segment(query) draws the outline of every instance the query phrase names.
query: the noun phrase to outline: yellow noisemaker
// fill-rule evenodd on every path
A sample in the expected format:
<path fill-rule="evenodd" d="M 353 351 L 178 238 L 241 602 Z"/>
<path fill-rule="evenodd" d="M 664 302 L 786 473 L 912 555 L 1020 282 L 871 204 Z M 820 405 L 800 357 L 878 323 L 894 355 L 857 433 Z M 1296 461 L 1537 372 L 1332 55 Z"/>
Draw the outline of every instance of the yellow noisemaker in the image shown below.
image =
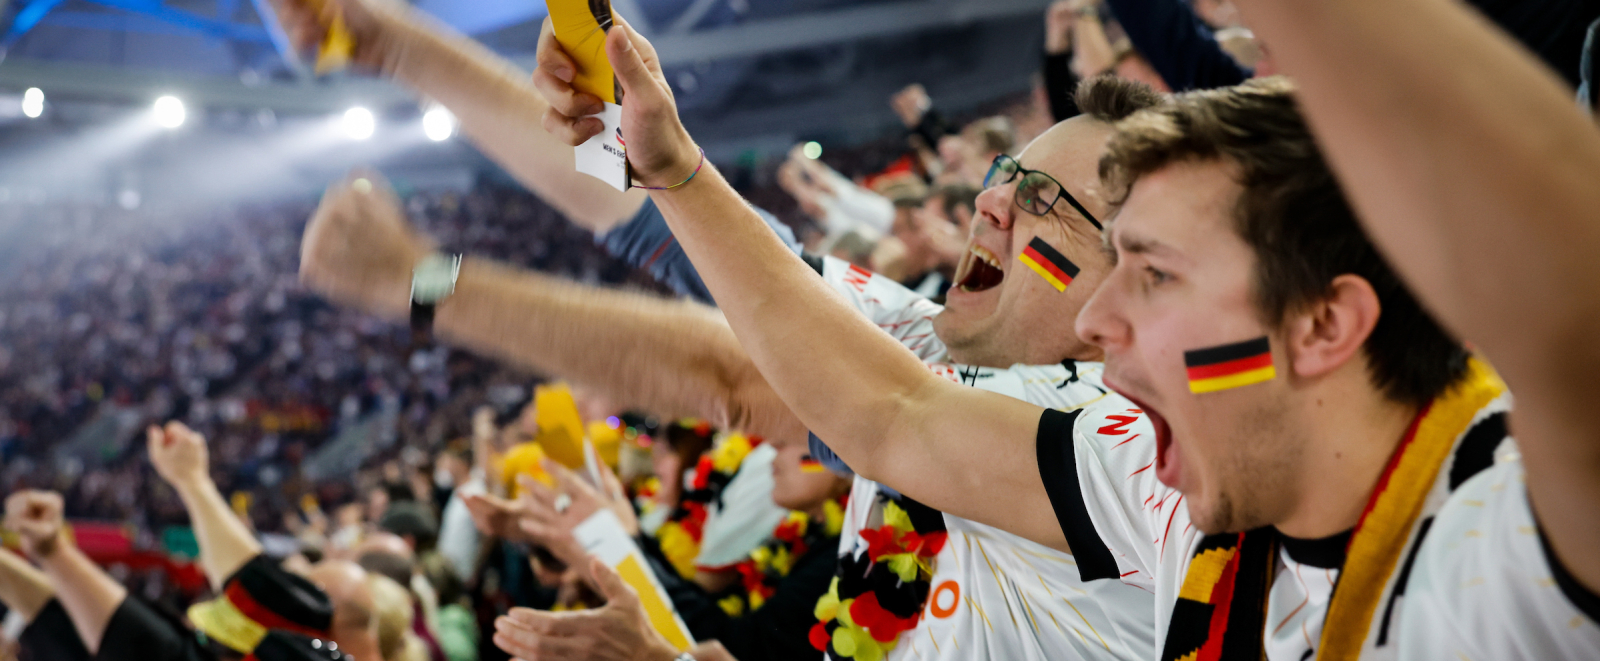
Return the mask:
<path fill-rule="evenodd" d="M 534 399 L 535 419 L 538 429 L 536 440 L 550 458 L 571 469 L 579 469 L 585 465 L 583 443 L 585 431 L 570 387 L 564 383 L 537 386 Z"/>
<path fill-rule="evenodd" d="M 546 454 L 538 442 L 526 442 L 514 446 L 506 452 L 500 462 L 502 474 L 506 482 L 507 492 L 514 498 L 520 496 L 524 490 L 516 478 L 520 475 L 528 475 L 547 486 L 554 487 L 554 479 L 543 469 L 542 462 Z"/>
<path fill-rule="evenodd" d="M 319 17 L 319 22 L 324 22 L 327 30 L 323 41 L 319 46 L 314 66 L 314 74 L 321 75 L 346 68 L 351 59 L 355 42 L 344 20 L 342 13 L 335 14 L 329 22 L 321 18 L 325 11 L 327 0 L 307 0 L 307 4 Z"/>

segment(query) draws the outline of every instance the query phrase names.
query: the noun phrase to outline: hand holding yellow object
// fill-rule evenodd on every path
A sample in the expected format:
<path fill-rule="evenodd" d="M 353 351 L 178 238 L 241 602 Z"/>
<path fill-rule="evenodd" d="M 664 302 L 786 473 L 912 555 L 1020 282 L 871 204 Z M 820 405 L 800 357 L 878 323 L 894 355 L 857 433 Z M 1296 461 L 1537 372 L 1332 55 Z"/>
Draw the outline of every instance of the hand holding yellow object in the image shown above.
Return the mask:
<path fill-rule="evenodd" d="M 345 22 L 343 14 L 339 7 L 330 5 L 328 0 L 304 0 L 317 15 L 319 23 L 323 24 L 327 30 L 323 40 L 319 46 L 314 68 L 315 74 L 320 75 L 347 67 L 354 51 L 355 42 Z"/>

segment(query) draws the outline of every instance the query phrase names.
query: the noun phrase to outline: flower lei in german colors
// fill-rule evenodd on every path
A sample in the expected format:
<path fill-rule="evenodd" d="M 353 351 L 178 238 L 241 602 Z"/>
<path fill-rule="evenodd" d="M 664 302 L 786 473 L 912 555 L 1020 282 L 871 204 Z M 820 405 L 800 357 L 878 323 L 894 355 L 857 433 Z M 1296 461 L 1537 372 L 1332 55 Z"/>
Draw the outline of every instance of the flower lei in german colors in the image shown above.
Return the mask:
<path fill-rule="evenodd" d="M 827 593 L 818 602 L 814 612 L 819 621 L 808 634 L 812 645 L 832 659 L 852 658 L 856 661 L 879 661 L 896 646 L 900 634 L 915 627 L 918 623 L 929 594 L 933 558 L 942 550 L 947 538 L 942 513 L 902 496 L 895 499 L 881 492 L 878 497 L 883 507 L 883 526 L 861 530 L 861 537 L 868 545 L 867 553 L 858 556 L 851 554 L 839 559 L 839 568 Z"/>
<path fill-rule="evenodd" d="M 776 592 L 777 585 L 788 576 L 799 559 L 820 545 L 835 547 L 843 525 L 845 496 L 824 502 L 823 520 L 817 522 L 803 512 L 791 511 L 786 519 L 775 528 L 769 541 L 751 552 L 748 558 L 734 566 L 740 577 L 740 583 L 731 589 L 731 593 L 717 601 L 719 605 L 729 616 L 738 617 L 758 609 Z"/>
<path fill-rule="evenodd" d="M 663 554 L 683 578 L 693 578 L 696 571 L 694 560 L 698 557 L 710 505 L 720 499 L 722 491 L 732 479 L 750 452 L 762 443 L 761 437 L 749 437 L 739 434 L 730 434 L 717 446 L 699 458 L 690 484 L 679 500 L 679 504 L 667 521 L 656 533 L 657 541 Z"/>

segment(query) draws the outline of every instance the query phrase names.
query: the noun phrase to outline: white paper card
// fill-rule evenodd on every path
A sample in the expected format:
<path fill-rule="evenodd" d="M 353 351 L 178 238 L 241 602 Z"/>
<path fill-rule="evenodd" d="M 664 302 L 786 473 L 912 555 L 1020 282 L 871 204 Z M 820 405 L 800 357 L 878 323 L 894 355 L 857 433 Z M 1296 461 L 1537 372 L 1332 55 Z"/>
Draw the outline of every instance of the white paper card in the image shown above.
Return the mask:
<path fill-rule="evenodd" d="M 629 184 L 624 143 L 619 130 L 621 105 L 605 102 L 603 112 L 593 116 L 602 120 L 604 128 L 601 132 L 575 148 L 577 171 L 597 178 L 622 191 L 628 190 Z"/>
<path fill-rule="evenodd" d="M 686 651 L 696 643 L 672 603 L 666 592 L 654 575 L 647 560 L 632 539 L 625 531 L 615 513 L 608 509 L 601 509 L 574 528 L 573 535 L 586 551 L 611 567 L 636 591 L 652 626 L 672 645 L 680 651 Z"/>

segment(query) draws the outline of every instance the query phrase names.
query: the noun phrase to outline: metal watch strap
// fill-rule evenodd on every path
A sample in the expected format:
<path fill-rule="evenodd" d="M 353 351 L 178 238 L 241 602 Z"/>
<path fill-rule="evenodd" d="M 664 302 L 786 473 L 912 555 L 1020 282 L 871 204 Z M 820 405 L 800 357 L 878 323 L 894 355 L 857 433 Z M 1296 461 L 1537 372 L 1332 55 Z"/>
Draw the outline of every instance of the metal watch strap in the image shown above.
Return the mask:
<path fill-rule="evenodd" d="M 435 253 L 424 258 L 413 270 L 410 310 L 410 319 L 414 345 L 431 343 L 432 328 L 438 303 L 453 294 L 463 256 Z"/>

